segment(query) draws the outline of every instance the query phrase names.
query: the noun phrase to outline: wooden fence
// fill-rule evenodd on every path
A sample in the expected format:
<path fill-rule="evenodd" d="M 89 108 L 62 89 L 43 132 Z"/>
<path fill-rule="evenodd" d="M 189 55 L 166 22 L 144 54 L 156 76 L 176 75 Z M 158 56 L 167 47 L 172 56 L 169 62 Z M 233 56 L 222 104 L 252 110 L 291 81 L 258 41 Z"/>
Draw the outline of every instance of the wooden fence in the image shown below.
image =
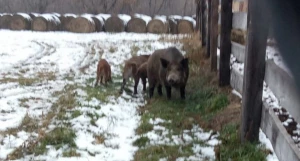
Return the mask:
<path fill-rule="evenodd" d="M 71 14 L 66 14 L 62 15 L 55 13 L 40 14 L 36 13 L 32 13 L 28 14 L 24 13 L 15 13 L 13 14 L 0 14 L 0 29 L 21 30 L 44 31 L 65 31 L 79 33 L 108 32 L 120 32 L 149 33 L 154 33 L 158 34 L 162 33 L 181 34 L 190 34 L 194 32 L 195 27 L 196 23 L 195 18 L 187 16 L 167 16 L 159 15 L 151 17 L 146 15 L 138 14 L 134 14 L 130 16 L 123 14 L 116 14 L 112 15 L 108 14 L 99 14 L 95 15 L 91 14 L 83 14 L 79 15 Z"/>
<path fill-rule="evenodd" d="M 249 1 L 249 6 L 247 1 L 239 0 L 198 0 L 197 20 L 203 43 L 207 51 L 207 55 L 211 60 L 211 70 L 218 69 L 219 75 L 219 83 L 220 87 L 229 85 L 240 93 L 242 93 L 242 111 L 240 135 L 241 135 L 241 142 L 250 141 L 257 141 L 260 127 L 270 140 L 274 148 L 276 154 L 279 160 L 294 161 L 300 160 L 300 153 L 299 134 L 294 134 L 297 129 L 297 122 L 300 123 L 300 106 L 299 94 L 296 90 L 296 86 L 293 78 L 287 71 L 283 69 L 271 60 L 266 60 L 266 55 L 267 39 L 269 35 L 269 14 L 266 9 L 266 4 L 264 0 L 253 0 Z M 285 108 L 292 116 L 291 123 L 287 126 L 282 124 L 290 117 L 283 118 L 278 115 L 278 109 L 273 109 L 270 104 L 262 99 L 264 81 L 277 98 L 281 106 Z M 230 60 L 232 56 L 240 63 L 245 65 L 243 72 L 239 71 L 235 68 L 231 67 Z M 234 31 L 239 31 L 247 35 L 244 40 L 239 42 L 235 42 Z M 217 48 L 219 48 L 220 54 L 217 56 Z M 298 141 L 291 137 L 298 137 Z M 247 43 L 243 46 L 243 41 Z"/>

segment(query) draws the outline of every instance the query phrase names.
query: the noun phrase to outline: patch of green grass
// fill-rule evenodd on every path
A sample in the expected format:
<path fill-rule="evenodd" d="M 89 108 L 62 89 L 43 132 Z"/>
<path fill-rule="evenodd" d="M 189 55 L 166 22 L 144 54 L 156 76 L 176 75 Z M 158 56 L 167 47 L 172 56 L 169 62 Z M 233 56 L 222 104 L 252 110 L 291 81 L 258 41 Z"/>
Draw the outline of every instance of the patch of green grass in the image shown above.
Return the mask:
<path fill-rule="evenodd" d="M 161 145 L 157 145 L 155 146 L 148 146 L 150 147 L 140 149 L 135 155 L 134 160 L 135 161 L 141 161 L 139 160 L 148 161 L 157 161 L 162 158 L 169 158 L 166 160 L 176 160 L 176 158 L 181 157 L 187 157 L 193 154 L 193 152 L 190 146 L 181 146 L 177 145 L 173 146 Z"/>
<path fill-rule="evenodd" d="M 72 157 L 77 156 L 75 157 L 79 157 L 82 156 L 78 153 L 77 152 L 75 149 L 70 149 L 68 150 L 63 152 L 63 157 Z"/>
<path fill-rule="evenodd" d="M 151 117 L 149 114 L 144 114 L 142 118 L 141 123 L 138 129 L 136 129 L 136 133 L 140 135 L 141 134 L 146 133 L 153 130 L 153 125 L 149 123 L 149 121 Z"/>
<path fill-rule="evenodd" d="M 106 102 L 108 96 L 112 96 L 115 95 L 115 96 L 119 94 L 119 91 L 121 87 L 122 82 L 115 82 L 111 83 L 109 82 L 106 86 L 102 85 L 96 87 L 92 86 L 90 86 L 82 87 L 83 90 L 86 91 L 87 95 L 87 101 L 89 101 L 93 98 L 95 98 L 103 102 Z"/>
<path fill-rule="evenodd" d="M 135 146 L 138 146 L 139 148 L 144 147 L 147 143 L 148 142 L 150 141 L 148 137 L 143 136 L 139 138 L 133 142 L 134 147 Z"/>
<path fill-rule="evenodd" d="M 113 53 L 117 51 L 117 48 L 113 46 L 110 46 L 109 51 L 111 53 Z"/>
<path fill-rule="evenodd" d="M 22 76 L 18 78 L 4 78 L 0 79 L 0 83 L 4 83 L 17 82 L 22 86 L 31 86 L 31 85 L 40 81 L 39 78 L 27 78 Z"/>
<path fill-rule="evenodd" d="M 37 77 L 44 80 L 56 80 L 56 77 L 55 72 L 43 71 L 44 72 L 39 72 L 37 73 Z"/>
<path fill-rule="evenodd" d="M 74 118 L 78 117 L 82 114 L 81 113 L 79 110 L 75 110 L 74 112 L 73 110 L 71 117 Z"/>
<path fill-rule="evenodd" d="M 216 156 L 221 160 L 225 160 L 246 161 L 254 161 L 252 160 L 259 161 L 265 161 L 267 156 L 263 151 L 265 150 L 261 147 L 258 147 L 257 144 L 253 143 L 249 143 L 242 144 L 241 145 L 240 140 L 237 130 L 238 132 L 238 125 L 234 124 L 230 124 L 223 127 L 220 138 L 221 139 L 222 143 L 218 148 L 219 152 L 219 156 Z"/>
<path fill-rule="evenodd" d="M 76 143 L 75 145 L 74 139 L 76 136 L 74 131 L 68 128 L 63 127 L 61 128 L 56 128 L 50 132 L 46 134 L 46 136 L 41 139 L 39 143 L 39 145 L 34 148 L 32 153 L 36 155 L 40 155 L 45 153 L 47 149 L 46 147 L 47 145 L 51 145 L 58 149 L 65 145 L 67 145 L 71 148 L 76 148 Z"/>

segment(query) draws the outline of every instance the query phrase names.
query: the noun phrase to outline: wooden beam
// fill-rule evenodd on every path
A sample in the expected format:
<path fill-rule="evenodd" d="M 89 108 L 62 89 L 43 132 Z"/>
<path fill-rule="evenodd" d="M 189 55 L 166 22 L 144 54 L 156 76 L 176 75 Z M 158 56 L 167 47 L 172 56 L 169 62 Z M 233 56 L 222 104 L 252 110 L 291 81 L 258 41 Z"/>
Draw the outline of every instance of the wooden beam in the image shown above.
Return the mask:
<path fill-rule="evenodd" d="M 217 56 L 218 38 L 218 16 L 219 16 L 218 12 L 219 0 L 211 0 L 211 32 L 210 45 L 210 49 L 211 67 L 211 71 L 217 71 Z"/>
<path fill-rule="evenodd" d="M 197 0 L 195 1 L 196 5 L 196 32 L 200 31 L 200 17 L 199 19 L 200 15 L 200 0 Z"/>
<path fill-rule="evenodd" d="M 200 7 L 201 13 L 201 35 L 202 41 L 201 39 L 202 45 L 202 46 L 206 46 L 206 24 L 207 24 L 206 20 L 205 11 L 206 7 L 205 4 L 205 0 L 200 0 L 200 4 L 201 8 Z"/>
<path fill-rule="evenodd" d="M 219 86 L 225 86 L 230 85 L 230 65 L 231 45 L 231 39 L 232 19 L 232 0 L 222 0 L 221 3 L 221 23 L 220 42 L 220 59 L 219 78 Z"/>
<path fill-rule="evenodd" d="M 210 46 L 211 30 L 211 1 L 213 0 L 206 0 L 207 4 L 207 27 L 206 32 L 207 30 L 206 45 L 206 57 L 209 58 L 210 56 Z"/>
<path fill-rule="evenodd" d="M 248 13 L 251 17 L 248 30 L 245 60 L 244 79 L 243 84 L 242 113 L 241 122 L 242 120 L 241 133 L 241 142 L 243 143 L 247 141 L 253 142 L 258 141 L 259 131 L 261 121 L 262 101 L 263 84 L 265 72 L 265 65 L 266 45 L 268 33 L 268 24 L 269 18 L 267 10 L 266 0 L 250 0 L 249 3 L 249 8 Z"/>

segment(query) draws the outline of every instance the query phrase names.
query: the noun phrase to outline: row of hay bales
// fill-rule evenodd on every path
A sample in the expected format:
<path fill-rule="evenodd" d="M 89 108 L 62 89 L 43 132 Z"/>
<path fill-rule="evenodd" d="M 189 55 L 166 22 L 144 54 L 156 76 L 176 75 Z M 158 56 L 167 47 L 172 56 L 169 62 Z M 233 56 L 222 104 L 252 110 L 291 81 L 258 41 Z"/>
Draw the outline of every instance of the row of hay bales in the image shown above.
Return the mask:
<path fill-rule="evenodd" d="M 105 31 L 106 32 L 123 32 L 146 33 L 146 32 L 159 34 L 160 33 L 185 34 L 192 33 L 194 32 L 196 22 L 194 18 L 186 16 L 183 17 L 175 15 L 173 16 L 159 16 L 159 15 L 151 17 L 146 15 L 138 14 L 129 15 L 121 14 L 110 15 L 108 14 L 96 14 L 98 15 L 86 14 L 79 15 L 71 14 L 65 14 L 61 15 L 56 13 L 50 13 L 44 14 L 32 13 L 28 14 L 24 13 L 17 13 L 13 14 L 0 14 L 0 29 L 21 30 L 46 31 L 66 31 L 78 33 L 88 33 Z"/>

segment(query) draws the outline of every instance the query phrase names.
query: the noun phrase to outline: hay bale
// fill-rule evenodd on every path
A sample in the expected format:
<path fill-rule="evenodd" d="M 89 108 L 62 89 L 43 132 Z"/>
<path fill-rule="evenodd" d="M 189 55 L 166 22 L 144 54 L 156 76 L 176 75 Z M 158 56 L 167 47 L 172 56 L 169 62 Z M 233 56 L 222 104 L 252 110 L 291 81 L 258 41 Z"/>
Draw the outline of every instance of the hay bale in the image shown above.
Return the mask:
<path fill-rule="evenodd" d="M 100 32 L 104 30 L 104 18 L 102 16 L 89 14 L 85 14 L 81 16 L 85 16 L 89 17 L 94 21 L 95 25 L 95 30 L 96 32 Z"/>
<path fill-rule="evenodd" d="M 23 13 L 18 13 L 14 14 L 11 18 L 10 24 L 9 28 L 12 30 L 30 30 L 31 26 L 31 21 L 32 21 L 31 17 L 27 14 Z"/>
<path fill-rule="evenodd" d="M 81 15 L 83 16 L 77 17 L 75 18 L 70 21 L 70 29 L 69 31 L 77 33 L 88 33 L 95 32 L 96 30 L 95 24 L 93 20 L 90 16 L 85 15 Z"/>
<path fill-rule="evenodd" d="M 122 19 L 122 17 L 118 15 L 113 15 L 108 18 L 107 19 L 105 22 L 105 31 L 110 32 L 121 32 L 125 31 L 126 24 L 127 22 Z"/>
<path fill-rule="evenodd" d="M 77 16 L 74 14 L 65 14 L 61 16 L 60 15 L 61 27 L 61 31 L 70 31 L 70 21 L 76 18 Z"/>
<path fill-rule="evenodd" d="M 104 22 L 102 18 L 102 20 L 96 17 L 92 17 L 93 20 L 95 24 L 95 28 L 96 32 L 100 32 L 103 31 L 104 27 Z"/>
<path fill-rule="evenodd" d="M 177 26 L 180 19 L 181 21 L 182 17 L 183 16 L 176 15 L 172 15 L 168 17 L 168 21 L 171 35 L 172 34 L 178 34 L 178 28 Z"/>
<path fill-rule="evenodd" d="M 0 29 L 9 29 L 10 22 L 12 15 L 10 14 L 2 14 L 0 17 Z"/>
<path fill-rule="evenodd" d="M 156 16 L 148 23 L 147 27 L 147 31 L 150 33 L 160 34 L 165 33 L 169 33 L 169 25 L 167 20 L 165 16 Z"/>
<path fill-rule="evenodd" d="M 189 17 L 185 16 L 185 17 L 182 18 L 184 19 L 179 20 L 178 25 L 178 33 L 181 34 L 190 34 L 194 32 L 194 29 L 196 24 L 195 20 L 191 17 Z"/>
<path fill-rule="evenodd" d="M 34 18 L 33 17 L 32 24 L 32 30 L 35 31 L 56 31 L 60 29 L 60 25 L 61 23 L 59 18 L 54 15 L 50 14 L 42 14 L 38 16 Z"/>
<path fill-rule="evenodd" d="M 102 31 L 105 31 L 105 23 L 107 19 L 112 15 L 109 14 L 99 14 L 94 16 L 101 21 L 102 19 L 103 23 L 103 26 Z"/>
<path fill-rule="evenodd" d="M 140 14 L 134 14 L 131 18 L 127 24 L 127 26 L 126 30 L 129 32 L 140 33 L 146 33 L 147 31 L 147 24 L 151 19 L 151 17 L 149 16 L 144 15 Z"/>

